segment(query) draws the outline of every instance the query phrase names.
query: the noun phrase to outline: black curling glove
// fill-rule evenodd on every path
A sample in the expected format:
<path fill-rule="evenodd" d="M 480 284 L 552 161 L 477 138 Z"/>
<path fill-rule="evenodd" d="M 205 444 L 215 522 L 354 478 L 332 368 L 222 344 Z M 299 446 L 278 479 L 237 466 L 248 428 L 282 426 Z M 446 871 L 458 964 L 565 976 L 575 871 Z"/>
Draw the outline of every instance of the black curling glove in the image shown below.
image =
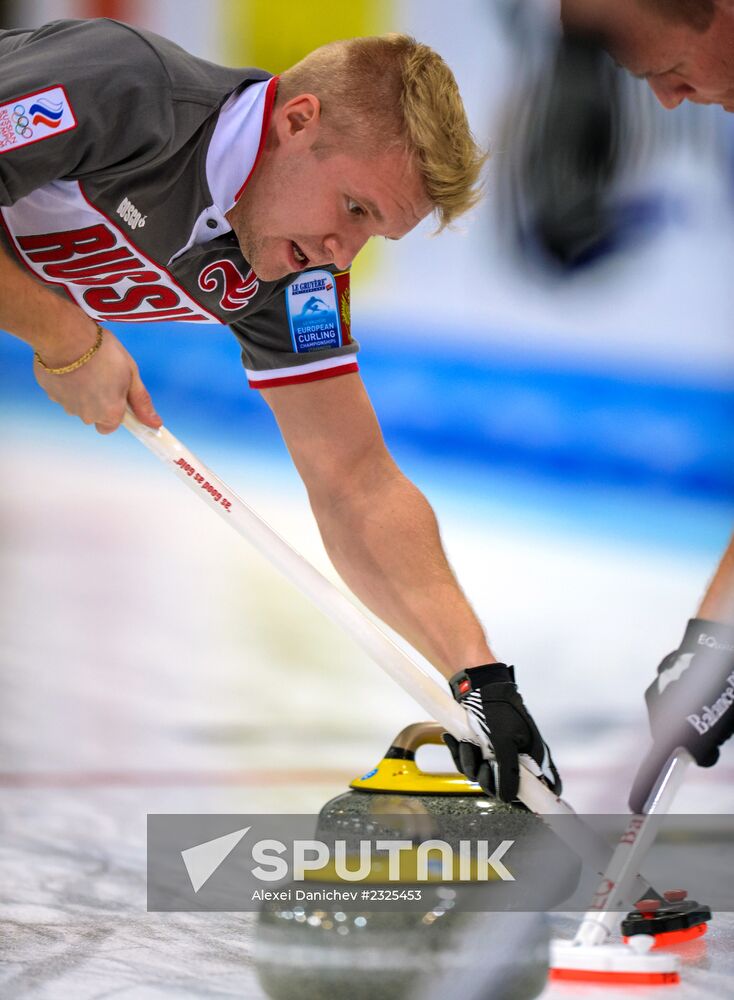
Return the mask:
<path fill-rule="evenodd" d="M 734 733 L 734 627 L 700 619 L 691 619 L 688 625 L 679 649 L 665 657 L 658 667 L 657 675 L 645 692 L 653 744 L 638 771 L 629 800 L 630 809 L 635 813 L 642 813 L 663 767 L 676 749 L 682 747 L 688 750 L 701 767 L 711 767 L 719 758 L 719 747 Z"/>
<path fill-rule="evenodd" d="M 451 752 L 457 769 L 481 786 L 487 793 L 509 802 L 517 798 L 520 759 L 559 796 L 562 789 L 562 783 L 547 746 L 515 685 L 514 668 L 503 663 L 496 663 L 469 668 L 454 675 L 449 682 L 454 697 L 466 711 L 470 727 L 477 735 L 476 742 L 460 741 L 447 732 L 444 739 Z M 485 756 L 482 747 L 488 745 L 495 758 Z"/>

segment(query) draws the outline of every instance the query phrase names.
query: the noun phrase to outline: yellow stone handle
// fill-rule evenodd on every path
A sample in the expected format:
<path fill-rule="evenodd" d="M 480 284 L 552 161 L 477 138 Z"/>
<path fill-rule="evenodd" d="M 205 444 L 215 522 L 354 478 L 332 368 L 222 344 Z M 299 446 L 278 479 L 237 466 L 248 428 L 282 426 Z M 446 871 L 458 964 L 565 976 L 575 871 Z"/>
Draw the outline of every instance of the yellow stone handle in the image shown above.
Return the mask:
<path fill-rule="evenodd" d="M 416 751 L 423 745 L 444 745 L 442 735 L 446 730 L 441 724 L 433 721 L 427 721 L 408 725 L 395 737 L 385 757 L 391 759 L 414 759 Z"/>

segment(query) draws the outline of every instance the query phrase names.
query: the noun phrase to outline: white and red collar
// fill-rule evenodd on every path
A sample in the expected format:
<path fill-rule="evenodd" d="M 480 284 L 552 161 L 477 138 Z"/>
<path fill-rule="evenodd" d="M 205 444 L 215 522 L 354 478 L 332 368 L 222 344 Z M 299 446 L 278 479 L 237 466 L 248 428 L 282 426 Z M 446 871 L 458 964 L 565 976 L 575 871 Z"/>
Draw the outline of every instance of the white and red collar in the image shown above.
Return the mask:
<path fill-rule="evenodd" d="M 262 153 L 275 99 L 278 77 L 274 77 L 269 80 L 251 85 L 241 92 L 231 95 L 223 105 L 208 149 L 206 165 L 207 182 L 216 208 L 223 215 L 232 208 L 241 195 Z"/>
<path fill-rule="evenodd" d="M 193 246 L 204 244 L 232 230 L 225 216 L 242 194 L 262 153 L 276 95 L 278 76 L 267 81 L 259 82 L 231 95 L 222 106 L 207 152 L 206 165 L 206 176 L 213 203 L 203 210 L 197 219 L 186 244 L 173 254 L 169 261 L 169 265 Z"/>

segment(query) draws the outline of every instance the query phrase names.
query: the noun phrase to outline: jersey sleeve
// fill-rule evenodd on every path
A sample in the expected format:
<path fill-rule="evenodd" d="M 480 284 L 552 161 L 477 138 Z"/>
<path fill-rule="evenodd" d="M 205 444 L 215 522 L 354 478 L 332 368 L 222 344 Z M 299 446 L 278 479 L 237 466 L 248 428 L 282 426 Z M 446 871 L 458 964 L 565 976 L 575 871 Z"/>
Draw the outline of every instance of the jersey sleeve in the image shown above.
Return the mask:
<path fill-rule="evenodd" d="M 319 380 L 358 371 L 357 354 L 360 345 L 351 337 L 349 272 L 324 269 L 305 271 L 276 288 L 265 305 L 255 313 L 231 326 L 242 347 L 242 360 L 250 387 L 260 389 Z"/>
<path fill-rule="evenodd" d="M 153 47 L 139 34 L 124 25 L 105 19 L 82 21 L 57 21 L 32 31 L 14 30 L 0 31 L 0 205 L 9 206 L 28 193 L 57 179 L 83 179 L 91 173 L 128 171 L 153 159 L 170 141 L 173 114 L 171 104 L 169 75 Z"/>

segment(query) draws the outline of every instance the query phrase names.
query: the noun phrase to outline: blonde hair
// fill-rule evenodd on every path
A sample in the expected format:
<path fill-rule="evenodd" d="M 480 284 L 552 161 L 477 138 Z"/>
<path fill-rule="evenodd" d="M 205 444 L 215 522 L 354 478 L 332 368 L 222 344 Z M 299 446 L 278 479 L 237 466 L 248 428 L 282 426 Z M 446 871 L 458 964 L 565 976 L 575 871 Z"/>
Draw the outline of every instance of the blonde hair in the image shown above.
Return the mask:
<path fill-rule="evenodd" d="M 481 196 L 480 172 L 488 156 L 474 140 L 454 75 L 442 58 L 432 49 L 409 36 L 396 33 L 334 42 L 316 49 L 280 76 L 278 102 L 309 92 L 319 98 L 324 126 L 338 141 L 341 148 L 346 145 L 364 154 L 402 147 L 414 156 L 441 230 L 475 205 Z"/>

